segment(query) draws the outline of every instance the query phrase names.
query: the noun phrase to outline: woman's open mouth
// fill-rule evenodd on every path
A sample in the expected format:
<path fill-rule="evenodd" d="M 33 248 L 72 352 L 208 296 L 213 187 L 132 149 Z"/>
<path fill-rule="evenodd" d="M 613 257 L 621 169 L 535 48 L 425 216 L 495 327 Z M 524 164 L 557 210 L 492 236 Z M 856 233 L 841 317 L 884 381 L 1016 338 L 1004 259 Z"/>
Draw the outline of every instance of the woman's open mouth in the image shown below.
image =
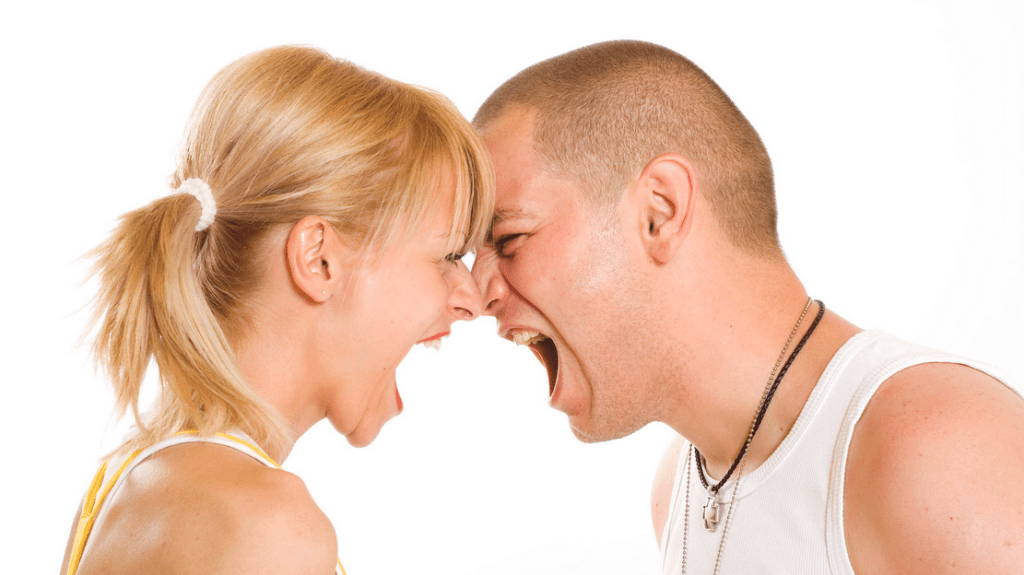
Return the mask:
<path fill-rule="evenodd" d="M 448 336 L 451 332 L 443 332 L 434 335 L 423 340 L 418 342 L 417 343 L 429 348 L 439 351 L 441 347 L 441 341 Z"/>
<path fill-rule="evenodd" d="M 538 332 L 533 332 L 526 330 L 515 329 L 508 332 L 506 336 L 518 345 L 527 345 L 547 370 L 549 382 L 549 397 L 553 394 L 557 379 L 558 367 L 558 355 L 556 346 L 550 338 Z"/>

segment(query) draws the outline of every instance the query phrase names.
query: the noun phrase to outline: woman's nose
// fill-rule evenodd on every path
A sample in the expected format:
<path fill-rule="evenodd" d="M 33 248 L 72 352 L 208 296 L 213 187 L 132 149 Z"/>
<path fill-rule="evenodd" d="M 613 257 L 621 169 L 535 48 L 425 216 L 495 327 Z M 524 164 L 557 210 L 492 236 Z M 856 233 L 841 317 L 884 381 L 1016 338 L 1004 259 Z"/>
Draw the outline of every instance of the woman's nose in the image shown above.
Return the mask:
<path fill-rule="evenodd" d="M 492 247 L 482 247 L 477 252 L 472 271 L 472 275 L 479 293 L 482 298 L 482 314 L 494 316 L 497 312 L 497 305 L 505 296 L 507 292 L 507 287 L 498 269 L 496 253 Z"/>
<path fill-rule="evenodd" d="M 468 321 L 480 316 L 482 305 L 480 293 L 469 270 L 463 262 L 459 261 L 454 274 L 452 290 L 449 302 L 450 309 L 452 309 L 457 319 Z"/>

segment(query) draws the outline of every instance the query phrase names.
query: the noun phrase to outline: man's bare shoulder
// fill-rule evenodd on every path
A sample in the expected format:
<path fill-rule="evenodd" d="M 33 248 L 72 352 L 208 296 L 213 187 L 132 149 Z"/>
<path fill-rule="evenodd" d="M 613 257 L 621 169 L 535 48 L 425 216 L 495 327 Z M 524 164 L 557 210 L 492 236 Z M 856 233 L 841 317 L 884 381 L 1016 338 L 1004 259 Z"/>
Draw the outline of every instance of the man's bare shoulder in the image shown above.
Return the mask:
<path fill-rule="evenodd" d="M 332 573 L 337 555 L 336 536 L 330 522 L 314 502 L 301 479 L 286 471 L 270 468 L 233 449 L 211 444 L 186 444 L 165 449 L 139 466 L 125 482 L 122 493 L 112 503 L 103 525 L 98 525 L 89 553 L 83 560 L 81 574 L 115 571 L 161 573 Z"/>
<path fill-rule="evenodd" d="M 949 573 L 956 572 L 1017 573 L 1024 562 L 1024 462 L 1024 401 L 1007 387 L 983 373 L 963 365 L 930 363 L 908 368 L 886 381 L 869 403 L 854 433 L 847 462 L 844 518 L 847 548 L 853 565 L 858 573 Z"/>
<path fill-rule="evenodd" d="M 651 515 L 657 543 L 661 544 L 663 530 L 668 518 L 675 477 L 680 455 L 681 448 L 686 444 L 686 440 L 681 436 L 675 438 L 666 449 L 654 477 L 651 495 Z"/>

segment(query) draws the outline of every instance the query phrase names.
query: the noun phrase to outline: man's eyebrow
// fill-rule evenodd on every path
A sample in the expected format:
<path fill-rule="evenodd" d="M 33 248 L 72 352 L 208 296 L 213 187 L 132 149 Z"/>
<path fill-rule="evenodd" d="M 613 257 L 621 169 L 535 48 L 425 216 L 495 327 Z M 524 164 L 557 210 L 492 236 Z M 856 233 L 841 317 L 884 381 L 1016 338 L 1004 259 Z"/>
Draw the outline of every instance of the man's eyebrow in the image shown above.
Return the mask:
<path fill-rule="evenodd" d="M 493 243 L 494 239 L 493 230 L 496 225 L 504 221 L 514 220 L 529 217 L 529 215 L 523 208 L 513 209 L 504 210 L 498 209 L 494 211 L 484 239 L 485 243 Z"/>
<path fill-rule="evenodd" d="M 530 216 L 524 209 L 510 209 L 508 210 L 495 210 L 491 222 L 492 227 L 498 223 L 509 220 L 521 219 Z"/>

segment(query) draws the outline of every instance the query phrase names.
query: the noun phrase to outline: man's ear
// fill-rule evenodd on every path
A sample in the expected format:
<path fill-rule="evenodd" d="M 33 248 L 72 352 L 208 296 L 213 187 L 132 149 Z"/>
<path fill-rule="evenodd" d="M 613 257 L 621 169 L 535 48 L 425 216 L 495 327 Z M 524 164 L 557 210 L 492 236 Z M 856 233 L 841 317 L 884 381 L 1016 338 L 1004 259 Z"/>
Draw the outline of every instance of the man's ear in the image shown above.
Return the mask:
<path fill-rule="evenodd" d="M 697 189 L 697 175 L 693 165 L 680 154 L 667 153 L 658 156 L 649 162 L 634 182 L 630 195 L 636 209 L 635 213 L 643 245 L 651 259 L 660 264 L 667 263 L 673 258 L 685 239 L 690 227 Z"/>
<path fill-rule="evenodd" d="M 341 279 L 345 272 L 345 247 L 329 223 L 319 216 L 307 216 L 294 225 L 288 235 L 285 250 L 287 267 L 293 283 L 298 289 L 314 302 L 321 303 L 328 300 L 341 283 Z"/>

